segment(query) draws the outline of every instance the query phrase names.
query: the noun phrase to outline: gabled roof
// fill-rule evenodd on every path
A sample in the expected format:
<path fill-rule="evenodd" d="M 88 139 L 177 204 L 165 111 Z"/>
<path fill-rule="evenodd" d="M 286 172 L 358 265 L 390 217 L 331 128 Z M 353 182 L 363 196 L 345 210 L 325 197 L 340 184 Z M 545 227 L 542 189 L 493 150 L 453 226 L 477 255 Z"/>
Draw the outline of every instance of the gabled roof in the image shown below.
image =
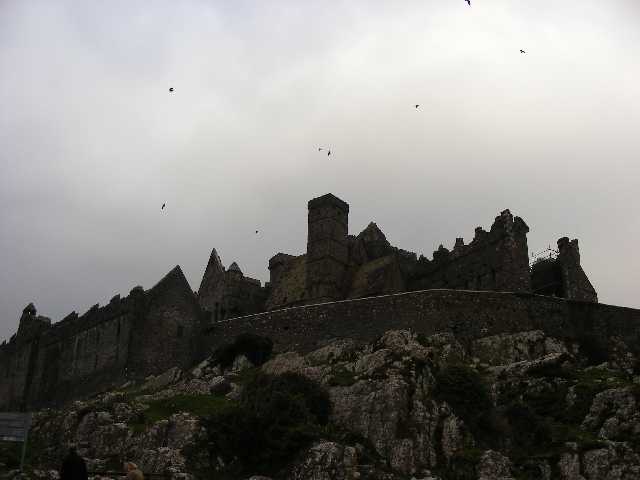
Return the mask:
<path fill-rule="evenodd" d="M 237 263 L 235 262 L 233 262 L 229 267 L 228 271 L 233 271 L 242 274 L 242 272 Z"/>
<path fill-rule="evenodd" d="M 152 295 L 168 289 L 182 289 L 189 292 L 190 296 L 194 294 L 180 266 L 176 265 L 173 269 L 166 274 L 159 282 L 146 292 Z"/>
<path fill-rule="evenodd" d="M 357 239 L 362 239 L 366 242 L 370 241 L 374 241 L 387 242 L 386 236 L 384 234 L 377 225 L 377 224 L 371 221 L 364 230 L 358 234 Z"/>
<path fill-rule="evenodd" d="M 224 273 L 225 269 L 217 252 L 215 248 L 213 248 L 206 268 L 203 274 L 202 280 L 201 280 L 198 292 L 202 292 L 208 282 L 212 281 L 214 278 L 218 277 Z"/>

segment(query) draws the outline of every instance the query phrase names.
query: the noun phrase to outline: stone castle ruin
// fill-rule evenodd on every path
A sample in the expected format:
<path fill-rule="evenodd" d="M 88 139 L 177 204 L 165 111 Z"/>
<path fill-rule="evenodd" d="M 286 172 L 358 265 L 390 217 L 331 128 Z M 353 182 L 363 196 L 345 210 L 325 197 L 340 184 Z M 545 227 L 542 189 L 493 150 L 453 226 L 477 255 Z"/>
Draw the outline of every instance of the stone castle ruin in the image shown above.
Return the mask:
<path fill-rule="evenodd" d="M 477 226 L 472 242 L 465 245 L 463 238 L 457 238 L 451 251 L 441 245 L 433 254 L 432 260 L 390 245 L 382 231 L 372 222 L 356 236 L 348 234 L 349 205 L 332 194 L 327 194 L 308 202 L 308 233 L 306 254 L 296 256 L 279 252 L 269 260 L 270 281 L 262 288 L 259 281 L 244 276 L 235 262 L 225 271 L 215 248 L 212 253 L 198 292 L 200 305 L 211 314 L 213 321 L 288 307 L 431 289 L 453 289 L 520 292 L 531 292 L 574 300 L 597 302 L 597 294 L 581 266 L 577 240 L 558 239 L 559 254 L 556 258 L 537 263 L 530 269 L 526 234 L 530 230 L 524 221 L 505 210 L 495 220 L 489 231 Z"/>
<path fill-rule="evenodd" d="M 244 275 L 235 261 L 226 269 L 215 249 L 211 253 L 198 292 L 194 293 L 178 265 L 149 290 L 135 286 L 126 298 L 113 297 L 107 306 L 96 305 L 80 316 L 73 312 L 57 323 L 38 315 L 33 303 L 24 308 L 16 335 L 0 346 L 0 410 L 23 409 L 56 404 L 107 389 L 131 379 L 141 379 L 176 366 L 186 369 L 206 356 L 210 349 L 245 331 L 271 336 L 277 350 L 293 349 L 306 350 L 344 334 L 367 341 L 389 328 L 411 328 L 417 331 L 449 330 L 465 336 L 512 330 L 522 324 L 567 336 L 586 334 L 602 341 L 617 335 L 634 345 L 640 344 L 640 311 L 598 304 L 596 292 L 581 266 L 577 240 L 559 239 L 557 256 L 530 265 L 527 243 L 528 225 L 505 209 L 487 231 L 479 226 L 469 244 L 458 238 L 451 250 L 440 245 L 430 260 L 391 245 L 374 222 L 357 235 L 348 234 L 349 205 L 330 193 L 308 201 L 308 232 L 306 253 L 298 256 L 279 252 L 269 260 L 270 281 L 265 284 Z"/>

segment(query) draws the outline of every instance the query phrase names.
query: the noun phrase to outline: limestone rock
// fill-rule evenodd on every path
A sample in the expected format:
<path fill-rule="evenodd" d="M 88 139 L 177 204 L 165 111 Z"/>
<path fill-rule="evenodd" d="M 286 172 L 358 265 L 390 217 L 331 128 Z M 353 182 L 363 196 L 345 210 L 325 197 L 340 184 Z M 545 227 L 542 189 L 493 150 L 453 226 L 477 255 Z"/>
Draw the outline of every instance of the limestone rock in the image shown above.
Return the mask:
<path fill-rule="evenodd" d="M 490 365 L 502 365 L 534 360 L 552 354 L 558 354 L 567 353 L 567 349 L 563 342 L 547 336 L 541 330 L 536 330 L 512 334 L 503 334 L 485 337 L 474 341 L 471 347 L 472 355 L 478 358 L 480 362 Z"/>
<path fill-rule="evenodd" d="M 346 446 L 333 442 L 321 442 L 314 445 L 308 450 L 304 459 L 294 467 L 289 477 L 292 480 L 347 480 L 358 478 L 358 456 L 357 451 L 354 447 Z"/>
<path fill-rule="evenodd" d="M 636 397 L 630 388 L 619 388 L 606 390 L 598 394 L 594 399 L 589 413 L 582 424 L 582 428 L 593 431 L 597 431 L 600 438 L 611 440 L 623 440 L 627 438 L 640 438 L 640 414 Z"/>
<path fill-rule="evenodd" d="M 488 450 L 481 457 L 478 467 L 478 480 L 515 480 L 511 473 L 511 464 L 510 460 L 499 452 Z"/>
<path fill-rule="evenodd" d="M 224 373 L 238 373 L 246 369 L 251 368 L 254 366 L 251 362 L 247 357 L 243 355 L 239 355 L 234 359 L 233 363 L 229 369 L 229 370 Z"/>
<path fill-rule="evenodd" d="M 181 370 L 177 367 L 174 367 L 157 376 L 148 378 L 142 386 L 142 390 L 152 391 L 157 390 L 174 383 L 180 378 L 182 374 Z"/>
<path fill-rule="evenodd" d="M 335 340 L 306 355 L 291 352 L 279 354 L 261 367 L 263 372 L 276 375 L 292 371 L 317 381 L 328 391 L 331 406 L 329 430 L 340 434 L 317 442 L 291 459 L 283 477 L 302 480 L 347 479 L 378 480 L 443 480 L 452 475 L 472 475 L 480 480 L 509 480 L 533 473 L 535 480 L 551 480 L 556 475 L 562 480 L 628 480 L 640 478 L 640 461 L 637 440 L 640 436 L 638 388 L 619 360 L 597 367 L 610 369 L 612 380 L 600 381 L 608 375 L 583 369 L 578 348 L 534 331 L 490 336 L 475 340 L 459 339 L 449 332 L 426 336 L 406 331 L 390 331 L 366 346 L 347 339 Z M 31 433 L 41 446 L 42 465 L 33 480 L 53 480 L 46 472 L 60 461 L 69 445 L 76 445 L 91 469 L 105 471 L 124 459 L 132 459 L 148 473 L 164 473 L 172 480 L 201 480 L 193 471 L 187 452 L 207 436 L 197 417 L 187 412 L 175 413 L 151 425 L 140 425 L 145 410 L 156 407 L 151 402 L 176 396 L 224 395 L 230 401 L 238 401 L 242 391 L 242 369 L 253 367 L 247 359 L 239 356 L 227 373 L 205 361 L 185 375 L 176 370 L 148 379 L 146 383 L 73 403 L 60 410 L 53 409 L 36 412 Z M 528 459 L 524 473 L 523 464 L 508 457 L 510 439 L 494 442 L 481 434 L 478 423 L 467 417 L 454 396 L 443 402 L 436 379 L 441 368 L 460 362 L 487 384 L 496 407 L 490 412 L 491 427 L 512 436 L 514 427 L 501 416 L 509 405 L 531 401 L 531 428 L 541 423 L 546 408 L 558 413 L 569 407 L 579 407 L 581 415 L 566 425 L 577 442 L 558 445 L 554 457 Z M 579 382 L 602 390 L 588 406 L 584 404 Z M 214 470 L 223 464 L 203 451 L 203 465 Z M 476 464 L 477 456 L 467 457 L 469 451 L 483 452 Z M 557 415 L 551 420 L 562 423 L 564 419 Z"/>

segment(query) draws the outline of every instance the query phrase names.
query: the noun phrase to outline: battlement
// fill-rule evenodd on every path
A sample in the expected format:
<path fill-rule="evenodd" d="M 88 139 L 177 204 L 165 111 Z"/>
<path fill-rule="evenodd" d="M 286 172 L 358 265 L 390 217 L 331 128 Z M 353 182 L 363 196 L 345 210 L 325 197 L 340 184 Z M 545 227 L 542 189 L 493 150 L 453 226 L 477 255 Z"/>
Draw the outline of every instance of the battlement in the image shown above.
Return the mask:
<path fill-rule="evenodd" d="M 597 302 L 597 293 L 580 264 L 580 253 L 577 239 L 570 240 L 567 236 L 557 240 L 558 250 L 557 255 L 535 262 L 532 266 L 532 287 L 534 292 L 541 294 L 549 295 L 583 301 Z"/>
<path fill-rule="evenodd" d="M 476 227 L 472 241 L 466 245 L 463 237 L 456 238 L 451 251 L 441 244 L 434 252 L 431 260 L 421 255 L 415 265 L 405 263 L 404 268 L 407 272 L 409 289 L 414 290 L 433 288 L 453 288 L 477 290 L 531 291 L 526 234 L 530 229 L 520 217 L 514 217 L 508 209 L 502 211 L 495 219 L 488 232 L 482 227 Z"/>
<path fill-rule="evenodd" d="M 26 307 L 20 320 L 19 335 L 15 335 L 8 343 L 0 345 L 0 378 L 6 379 L 0 385 L 0 409 L 62 400 L 101 389 L 124 381 L 128 376 L 141 377 L 161 372 L 174 365 L 190 365 L 197 354 L 193 347 L 204 318 L 191 289 L 178 265 L 147 292 L 141 287 L 134 287 L 128 297 L 115 296 L 104 306 L 94 305 L 80 316 L 74 311 L 53 325 L 47 318 L 37 316 L 33 303 Z"/>
<path fill-rule="evenodd" d="M 330 193 L 311 199 L 308 203 L 308 209 L 310 210 L 317 209 L 325 207 L 333 207 L 347 213 L 349 212 L 349 205 L 345 202 L 334 195 Z"/>
<path fill-rule="evenodd" d="M 523 220 L 519 217 L 513 217 L 508 209 L 503 211 L 500 215 L 496 217 L 488 232 L 481 225 L 475 228 L 473 240 L 468 244 L 465 244 L 463 236 L 456 238 L 452 250 L 449 250 L 441 244 L 433 253 L 431 261 L 422 255 L 418 258 L 423 265 L 428 265 L 432 263 L 439 264 L 450 262 L 465 256 L 476 254 L 489 247 L 508 238 L 515 240 L 520 240 L 529 232 L 529 228 Z"/>
<path fill-rule="evenodd" d="M 209 347 L 244 331 L 266 334 L 284 348 L 305 349 L 338 334 L 368 337 L 387 328 L 416 328 L 425 331 L 445 327 L 443 318 L 454 324 L 458 332 L 475 332 L 479 310 L 492 321 L 484 327 L 527 328 L 542 324 L 553 330 L 557 319 L 584 321 L 593 313 L 616 316 L 611 328 L 626 334 L 622 310 L 598 310 L 597 295 L 581 266 L 578 241 L 563 237 L 558 240 L 558 256 L 529 266 L 526 222 L 505 209 L 496 217 L 488 230 L 478 226 L 470 243 L 458 236 L 450 249 L 440 244 L 430 259 L 392 245 L 375 221 L 355 236 L 348 232 L 349 205 L 334 195 L 327 194 L 308 201 L 307 252 L 298 256 L 279 252 L 269 259 L 270 282 L 263 287 L 259 280 L 245 276 L 239 264 L 233 261 L 227 270 L 216 250 L 212 249 L 198 290 L 195 294 L 178 265 L 148 290 L 136 285 L 125 298 L 116 293 L 105 306 L 95 304 L 80 316 L 74 311 L 57 323 L 38 315 L 34 304 L 27 305 L 22 312 L 17 332 L 0 350 L 0 409 L 62 401 L 104 389 L 130 378 L 143 378 L 175 366 L 187 367 Z M 566 313 L 566 309 L 577 309 L 573 303 L 557 303 L 553 296 L 585 304 L 586 317 Z M 202 336 L 206 326 L 217 335 L 213 339 Z"/>

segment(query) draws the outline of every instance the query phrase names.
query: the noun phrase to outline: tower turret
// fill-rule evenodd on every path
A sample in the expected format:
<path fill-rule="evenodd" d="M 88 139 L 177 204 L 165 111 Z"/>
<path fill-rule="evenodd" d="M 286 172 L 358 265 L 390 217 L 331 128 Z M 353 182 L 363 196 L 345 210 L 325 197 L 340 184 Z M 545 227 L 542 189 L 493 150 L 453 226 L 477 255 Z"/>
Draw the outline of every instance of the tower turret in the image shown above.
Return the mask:
<path fill-rule="evenodd" d="M 341 291 L 348 260 L 348 219 L 349 205 L 330 193 L 308 201 L 308 232 L 306 266 L 306 292 L 308 301 L 315 302 L 323 302 L 336 300 L 341 298 Z"/>

